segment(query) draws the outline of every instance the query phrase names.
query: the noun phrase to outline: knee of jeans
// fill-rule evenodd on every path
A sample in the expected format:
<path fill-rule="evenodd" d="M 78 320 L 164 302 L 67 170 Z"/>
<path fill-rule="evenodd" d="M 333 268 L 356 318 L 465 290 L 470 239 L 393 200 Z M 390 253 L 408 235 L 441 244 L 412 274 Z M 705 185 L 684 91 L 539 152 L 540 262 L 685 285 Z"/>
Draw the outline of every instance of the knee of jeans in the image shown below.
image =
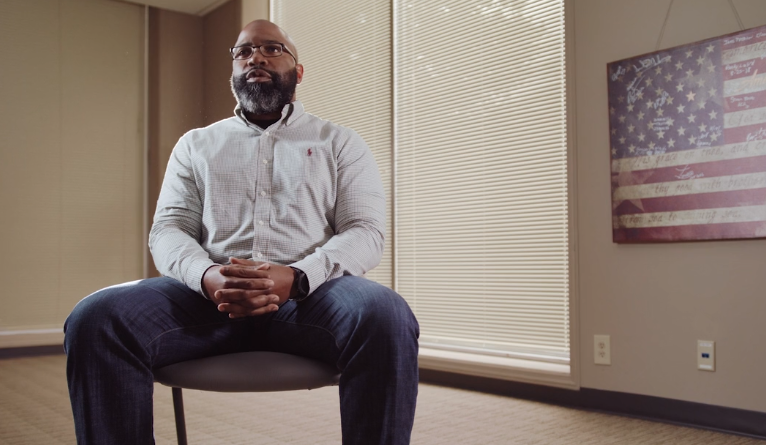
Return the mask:
<path fill-rule="evenodd" d="M 419 334 L 419 326 L 415 316 L 404 298 L 394 291 L 375 282 L 360 277 L 354 285 L 356 293 L 357 308 L 359 320 L 366 328 L 371 329 L 373 333 L 398 342 L 409 340 L 417 341 Z"/>
<path fill-rule="evenodd" d="M 120 298 L 107 288 L 90 295 L 77 303 L 64 323 L 64 349 L 68 354 L 74 346 L 93 345 L 109 333 L 107 332 L 113 329 L 118 319 L 119 310 L 118 305 Z"/>

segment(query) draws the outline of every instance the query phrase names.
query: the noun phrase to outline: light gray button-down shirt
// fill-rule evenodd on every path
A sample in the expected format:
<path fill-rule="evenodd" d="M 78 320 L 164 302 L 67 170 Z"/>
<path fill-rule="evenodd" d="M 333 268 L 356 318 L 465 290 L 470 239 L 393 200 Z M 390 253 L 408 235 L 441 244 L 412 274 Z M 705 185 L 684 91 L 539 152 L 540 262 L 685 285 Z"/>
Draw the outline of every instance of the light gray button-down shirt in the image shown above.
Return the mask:
<path fill-rule="evenodd" d="M 210 266 L 229 263 L 229 256 L 292 266 L 305 272 L 312 292 L 324 282 L 342 275 L 361 275 L 379 264 L 383 249 L 385 226 L 385 197 L 378 169 L 370 149 L 356 132 L 305 112 L 301 103 L 296 101 L 284 107 L 281 120 L 264 130 L 248 122 L 239 108 L 235 110 L 235 116 L 185 134 L 174 147 L 163 182 L 149 239 L 149 246 L 158 270 L 164 275 L 175 278 L 202 294 L 201 278 Z"/>

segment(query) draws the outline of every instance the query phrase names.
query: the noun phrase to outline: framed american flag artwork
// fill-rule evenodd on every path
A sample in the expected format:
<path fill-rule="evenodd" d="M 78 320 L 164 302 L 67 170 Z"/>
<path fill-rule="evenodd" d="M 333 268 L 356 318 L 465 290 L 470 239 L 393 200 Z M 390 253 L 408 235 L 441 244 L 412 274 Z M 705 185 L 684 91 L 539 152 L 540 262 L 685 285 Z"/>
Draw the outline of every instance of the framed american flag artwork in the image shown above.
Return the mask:
<path fill-rule="evenodd" d="M 766 237 L 766 25 L 724 36 L 614 62 L 607 64 L 610 138 L 613 242 L 622 243 L 761 238 Z"/>

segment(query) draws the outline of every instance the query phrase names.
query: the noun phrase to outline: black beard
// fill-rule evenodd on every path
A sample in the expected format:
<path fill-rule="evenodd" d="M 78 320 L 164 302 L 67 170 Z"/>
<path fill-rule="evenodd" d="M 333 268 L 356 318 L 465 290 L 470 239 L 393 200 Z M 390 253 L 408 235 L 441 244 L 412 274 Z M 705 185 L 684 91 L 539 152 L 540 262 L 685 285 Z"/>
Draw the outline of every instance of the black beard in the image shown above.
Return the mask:
<path fill-rule="evenodd" d="M 244 111 L 257 115 L 279 112 L 292 101 L 297 83 L 297 69 L 295 68 L 282 74 L 274 71 L 259 68 L 271 75 L 271 82 L 247 82 L 247 73 L 237 76 L 231 75 L 231 90 Z"/>

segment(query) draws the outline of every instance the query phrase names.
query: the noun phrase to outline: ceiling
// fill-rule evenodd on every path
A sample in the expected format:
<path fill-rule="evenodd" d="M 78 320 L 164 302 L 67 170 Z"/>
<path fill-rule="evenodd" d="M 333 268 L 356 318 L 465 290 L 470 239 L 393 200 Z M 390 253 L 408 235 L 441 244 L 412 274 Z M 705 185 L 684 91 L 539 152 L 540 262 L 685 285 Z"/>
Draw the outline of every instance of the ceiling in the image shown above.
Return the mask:
<path fill-rule="evenodd" d="M 117 0 L 165 9 L 199 16 L 203 16 L 220 6 L 229 0 Z"/>

